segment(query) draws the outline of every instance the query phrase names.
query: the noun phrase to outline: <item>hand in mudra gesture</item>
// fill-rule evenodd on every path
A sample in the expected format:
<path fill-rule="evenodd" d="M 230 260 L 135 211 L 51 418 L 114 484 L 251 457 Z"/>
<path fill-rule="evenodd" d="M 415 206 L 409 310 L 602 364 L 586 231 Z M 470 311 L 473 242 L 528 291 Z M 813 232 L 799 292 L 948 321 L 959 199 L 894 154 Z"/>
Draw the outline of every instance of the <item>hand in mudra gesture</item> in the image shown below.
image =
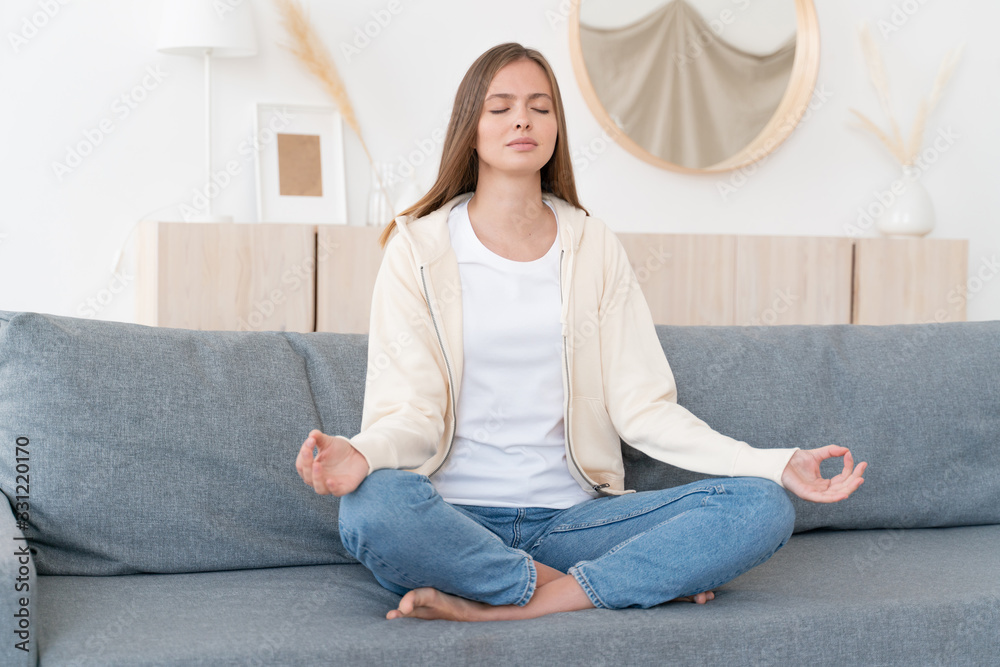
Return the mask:
<path fill-rule="evenodd" d="M 353 447 L 348 439 L 341 436 L 331 436 L 324 434 L 317 429 L 312 429 L 300 449 L 295 462 L 296 470 L 306 484 L 313 487 L 317 494 L 331 494 L 339 497 L 354 491 L 361 483 L 367 475 L 369 466 L 367 461 L 361 453 Z M 319 451 L 314 459 L 313 452 L 314 447 Z"/>
<path fill-rule="evenodd" d="M 864 482 L 862 475 L 867 466 L 867 462 L 861 462 L 855 467 L 851 453 L 845 446 L 830 445 L 810 450 L 799 450 L 794 453 L 782 473 L 781 480 L 785 488 L 801 498 L 814 502 L 831 503 L 846 499 Z M 820 462 L 827 458 L 844 456 L 844 466 L 841 473 L 829 479 L 823 478 L 820 473 Z"/>

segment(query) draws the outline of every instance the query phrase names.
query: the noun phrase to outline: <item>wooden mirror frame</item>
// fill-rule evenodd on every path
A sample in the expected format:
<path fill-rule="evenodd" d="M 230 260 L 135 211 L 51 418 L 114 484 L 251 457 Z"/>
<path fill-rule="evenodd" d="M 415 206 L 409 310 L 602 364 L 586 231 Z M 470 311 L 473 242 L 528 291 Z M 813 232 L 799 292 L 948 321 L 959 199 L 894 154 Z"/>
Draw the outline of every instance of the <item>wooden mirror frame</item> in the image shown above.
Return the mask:
<path fill-rule="evenodd" d="M 620 145 L 639 158 L 658 167 L 682 173 L 714 173 L 731 171 L 760 160 L 773 151 L 788 137 L 808 108 L 818 77 L 820 46 L 818 20 L 813 0 L 794 0 L 797 20 L 796 48 L 789 84 L 775 112 L 763 129 L 747 146 L 734 156 L 708 167 L 700 168 L 687 167 L 669 162 L 649 152 L 624 133 L 611 118 L 598 97 L 587 71 L 582 51 L 580 36 L 580 0 L 571 0 L 569 27 L 569 40 L 573 69 L 586 102 L 604 130 Z"/>

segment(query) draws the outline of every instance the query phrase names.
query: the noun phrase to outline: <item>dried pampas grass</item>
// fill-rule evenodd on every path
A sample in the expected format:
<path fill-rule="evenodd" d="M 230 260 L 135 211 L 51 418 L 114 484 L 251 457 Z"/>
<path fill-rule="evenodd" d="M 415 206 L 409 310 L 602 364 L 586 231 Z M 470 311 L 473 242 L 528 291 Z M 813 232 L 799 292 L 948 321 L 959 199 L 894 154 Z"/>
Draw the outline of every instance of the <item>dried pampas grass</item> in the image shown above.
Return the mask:
<path fill-rule="evenodd" d="M 862 24 L 859 30 L 862 48 L 870 77 L 878 95 L 880 103 L 890 123 L 890 133 L 884 132 L 869 118 L 855 109 L 850 109 L 860 120 L 863 128 L 872 132 L 886 147 L 902 166 L 912 166 L 918 157 L 921 147 L 928 117 L 941 99 L 945 85 L 951 77 L 960 59 L 965 44 L 947 54 L 939 70 L 929 97 L 920 102 L 908 140 L 904 141 L 900 127 L 891 107 L 887 77 L 883 60 L 867 24 Z"/>
<path fill-rule="evenodd" d="M 374 165 L 374 161 L 364 141 L 355 113 L 351 104 L 345 87 L 332 58 L 298 0 L 273 0 L 282 18 L 282 24 L 291 39 L 291 43 L 283 43 L 279 45 L 293 54 L 320 83 L 334 101 L 343 119 L 356 134 L 369 161 Z M 385 189 L 377 170 L 374 171 L 379 188 L 386 196 L 386 201 L 392 201 Z"/>

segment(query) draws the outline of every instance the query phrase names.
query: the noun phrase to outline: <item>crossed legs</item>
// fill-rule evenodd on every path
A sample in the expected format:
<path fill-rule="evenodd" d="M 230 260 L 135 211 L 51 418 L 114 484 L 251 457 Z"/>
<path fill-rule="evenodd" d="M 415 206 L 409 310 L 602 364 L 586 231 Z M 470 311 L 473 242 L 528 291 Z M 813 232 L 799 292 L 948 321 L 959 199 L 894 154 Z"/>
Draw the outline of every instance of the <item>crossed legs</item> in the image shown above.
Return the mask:
<path fill-rule="evenodd" d="M 713 589 L 770 557 L 790 537 L 794 514 L 785 492 L 775 483 L 755 478 L 714 479 L 670 489 L 591 500 L 563 511 L 530 537 L 527 550 L 516 549 L 462 511 L 442 500 L 425 475 L 382 469 L 369 476 L 356 491 L 341 498 L 340 529 L 346 548 L 371 570 L 380 584 L 404 597 L 386 618 L 412 617 L 463 620 L 510 620 L 596 607 L 647 607 L 674 599 L 704 603 L 714 598 Z"/>

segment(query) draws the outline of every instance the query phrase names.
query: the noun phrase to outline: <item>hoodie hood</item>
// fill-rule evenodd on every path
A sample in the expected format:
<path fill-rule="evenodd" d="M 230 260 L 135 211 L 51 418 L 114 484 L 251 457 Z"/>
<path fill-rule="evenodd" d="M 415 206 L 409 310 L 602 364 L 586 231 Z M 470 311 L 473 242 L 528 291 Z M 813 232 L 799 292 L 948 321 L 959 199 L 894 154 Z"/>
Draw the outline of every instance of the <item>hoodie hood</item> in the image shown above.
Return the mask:
<path fill-rule="evenodd" d="M 456 196 L 437 209 L 419 218 L 415 218 L 411 215 L 400 215 L 395 218 L 396 230 L 408 239 L 418 265 L 427 265 L 438 259 L 452 247 L 447 222 L 452 208 L 472 198 L 474 192 L 467 192 Z M 584 232 L 586 213 L 562 199 L 550 193 L 542 193 L 542 199 L 550 203 L 555 210 L 560 224 L 560 248 L 569 251 L 571 257 L 579 247 Z"/>

